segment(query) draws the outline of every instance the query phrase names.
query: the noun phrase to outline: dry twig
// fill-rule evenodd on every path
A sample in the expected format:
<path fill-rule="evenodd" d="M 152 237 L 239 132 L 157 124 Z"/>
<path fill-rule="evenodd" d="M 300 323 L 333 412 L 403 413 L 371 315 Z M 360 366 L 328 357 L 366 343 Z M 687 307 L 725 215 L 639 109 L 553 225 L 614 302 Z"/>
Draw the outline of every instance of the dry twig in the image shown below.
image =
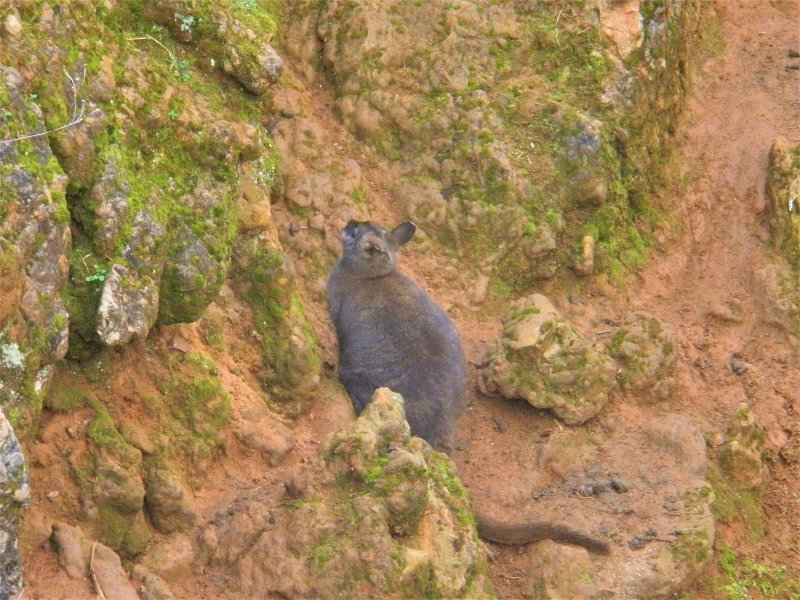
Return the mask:
<path fill-rule="evenodd" d="M 92 581 L 99 596 L 101 600 L 106 600 L 106 597 L 98 581 L 94 570 L 93 565 L 95 550 L 97 543 L 96 540 L 92 547 L 91 555 L 90 560 L 90 573 Z"/>

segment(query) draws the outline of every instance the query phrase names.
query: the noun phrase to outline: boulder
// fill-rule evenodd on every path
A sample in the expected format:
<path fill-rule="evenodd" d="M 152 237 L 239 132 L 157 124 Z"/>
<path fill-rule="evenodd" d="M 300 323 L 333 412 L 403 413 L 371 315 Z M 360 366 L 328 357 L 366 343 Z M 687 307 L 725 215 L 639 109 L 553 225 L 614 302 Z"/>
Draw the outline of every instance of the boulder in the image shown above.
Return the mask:
<path fill-rule="evenodd" d="M 677 358 L 677 342 L 671 327 L 655 316 L 645 312 L 636 312 L 627 317 L 626 321 L 613 335 L 607 346 L 609 353 L 619 361 L 621 367 L 617 375 L 618 380 L 623 388 L 639 390 L 650 388 L 663 378 Z"/>
<path fill-rule="evenodd" d="M 486 557 L 476 534 L 469 498 L 447 457 L 432 450 L 425 441 L 411 436 L 404 414 L 402 397 L 384 388 L 377 390 L 370 405 L 358 419 L 335 435 L 321 456 L 294 478 L 306 483 L 290 485 L 296 500 L 280 513 L 277 509 L 265 510 L 258 498 L 244 499 L 213 519 L 199 535 L 209 565 L 235 573 L 235 587 L 242 596 L 272 594 L 290 598 L 308 597 L 397 598 L 436 596 L 451 598 L 492 598 L 486 571 Z M 245 539 L 231 533 L 236 531 L 245 531 Z"/>
<path fill-rule="evenodd" d="M 144 340 L 157 319 L 159 302 L 159 288 L 156 281 L 147 276 L 139 280 L 137 272 L 119 264 L 114 264 L 105 279 L 97 315 L 96 333 L 101 342 L 109 347 L 123 345 L 135 340 Z"/>
<path fill-rule="evenodd" d="M 160 532 L 167 534 L 190 529 L 195 523 L 197 519 L 197 511 L 191 491 L 176 471 L 167 468 L 154 466 L 148 469 L 147 478 L 147 491 L 145 495 L 145 501 L 148 513 L 153 524 Z"/>
<path fill-rule="evenodd" d="M 581 424 L 598 414 L 607 402 L 614 385 L 615 368 L 612 362 L 606 355 L 596 350 L 567 320 L 560 316 L 548 299 L 541 295 L 536 294 L 517 303 L 504 317 L 502 334 L 488 355 L 488 364 L 481 372 L 482 386 L 488 393 L 496 393 L 508 399 L 524 399 L 536 408 L 547 409 L 570 425 Z"/>
<path fill-rule="evenodd" d="M 102 597 L 123 600 L 140 600 L 134 587 L 129 580 L 118 555 L 105 545 L 87 539 L 80 527 L 73 526 L 63 523 L 53 524 L 51 538 L 59 557 L 59 565 L 74 579 L 91 579 L 98 594 Z"/>

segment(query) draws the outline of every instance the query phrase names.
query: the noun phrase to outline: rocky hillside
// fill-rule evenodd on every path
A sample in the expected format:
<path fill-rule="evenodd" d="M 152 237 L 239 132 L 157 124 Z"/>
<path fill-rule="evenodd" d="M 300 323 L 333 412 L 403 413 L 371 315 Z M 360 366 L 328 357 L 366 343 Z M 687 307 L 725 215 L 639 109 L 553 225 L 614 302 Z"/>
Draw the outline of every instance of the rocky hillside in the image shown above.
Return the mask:
<path fill-rule="evenodd" d="M 796 460 L 797 431 L 746 398 L 697 411 L 685 410 L 697 382 L 685 375 L 695 340 L 656 302 L 629 302 L 638 274 L 673 241 L 697 234 L 667 195 L 675 189 L 673 156 L 700 59 L 722 52 L 720 14 L 702 0 L 606 0 L 515 2 L 480 0 L 106 0 L 102 2 L 21 0 L 0 6 L 0 562 L 0 596 L 65 597 L 407 597 L 666 598 L 688 592 L 726 597 L 716 564 L 747 552 L 748 541 L 714 543 L 717 527 L 762 527 L 771 492 L 769 464 Z M 452 462 L 408 433 L 400 398 L 385 389 L 357 421 L 335 375 L 336 349 L 325 308 L 324 281 L 338 253 L 341 228 L 350 218 L 417 222 L 418 236 L 402 265 L 448 309 L 463 332 L 474 378 L 472 402 L 459 431 L 459 451 Z M 765 159 L 763 223 L 769 254 L 764 297 L 787 352 L 797 352 L 799 140 L 778 139 Z M 612 543 L 610 557 L 551 542 L 489 552 L 476 535 L 472 501 L 508 519 L 525 514 L 574 526 Z M 777 592 L 799 594 L 797 549 L 762 531 L 786 557 Z M 722 297 L 712 311 L 719 322 L 741 323 L 748 308 Z M 738 353 L 729 362 L 735 378 L 754 366 Z"/>

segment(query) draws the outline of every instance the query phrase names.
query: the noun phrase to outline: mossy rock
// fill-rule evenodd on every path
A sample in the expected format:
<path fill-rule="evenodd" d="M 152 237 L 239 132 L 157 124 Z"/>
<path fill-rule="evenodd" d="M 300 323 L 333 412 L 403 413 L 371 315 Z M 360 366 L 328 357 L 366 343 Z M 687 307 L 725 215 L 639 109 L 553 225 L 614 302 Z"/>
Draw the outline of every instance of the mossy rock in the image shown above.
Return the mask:
<path fill-rule="evenodd" d="M 455 473 L 454 465 L 446 456 L 432 450 L 424 440 L 411 436 L 400 396 L 384 388 L 377 391 L 363 415 L 335 435 L 320 458 L 296 475 L 292 487 L 296 497 L 283 518 L 276 518 L 258 534 L 239 560 L 248 564 L 253 576 L 242 580 L 241 594 L 270 594 L 309 597 L 386 598 L 492 598 L 484 551 L 477 537 L 470 498 Z M 240 513 L 250 515 L 259 523 L 267 523 L 263 509 L 246 500 L 215 520 L 204 537 L 220 540 L 214 545 L 220 549 L 239 540 L 227 539 Z M 221 551 L 210 548 L 218 557 Z"/>
<path fill-rule="evenodd" d="M 507 399 L 523 399 L 536 408 L 547 409 L 570 425 L 581 424 L 598 414 L 609 400 L 609 396 L 615 385 L 615 370 L 610 358 L 596 350 L 568 321 L 561 317 L 546 297 L 536 294 L 515 304 L 503 319 L 503 332 L 488 356 L 489 364 L 481 373 L 482 384 L 487 392 L 499 394 Z"/>
<path fill-rule="evenodd" d="M 242 241 L 237 249 L 235 277 L 236 288 L 253 310 L 253 321 L 261 341 L 262 358 L 267 371 L 264 377 L 264 384 L 279 397 L 294 397 L 306 395 L 318 385 L 321 371 L 321 353 L 301 299 L 297 292 L 296 276 L 290 259 L 284 252 L 266 245 L 264 240 L 257 237 L 252 237 Z"/>
<path fill-rule="evenodd" d="M 767 191 L 769 203 L 769 214 L 774 246 L 782 252 L 796 270 L 800 269 L 800 203 L 800 145 L 793 145 L 784 138 L 780 137 L 774 141 L 770 150 L 767 183 Z"/>
<path fill-rule="evenodd" d="M 636 312 L 627 317 L 624 324 L 615 332 L 606 347 L 610 355 L 620 361 L 621 368 L 616 376 L 623 388 L 642 390 L 654 386 L 659 379 L 663 378 L 677 359 L 677 342 L 671 327 L 655 316 L 644 312 Z"/>

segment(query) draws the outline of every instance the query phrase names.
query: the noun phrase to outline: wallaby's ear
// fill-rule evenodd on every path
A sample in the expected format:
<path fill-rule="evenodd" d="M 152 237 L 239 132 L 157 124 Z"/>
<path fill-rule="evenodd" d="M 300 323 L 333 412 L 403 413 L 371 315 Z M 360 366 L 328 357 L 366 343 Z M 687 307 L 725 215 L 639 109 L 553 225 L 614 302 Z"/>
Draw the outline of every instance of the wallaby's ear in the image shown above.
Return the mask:
<path fill-rule="evenodd" d="M 355 220 L 350 220 L 346 225 L 343 231 L 343 238 L 352 238 L 356 230 L 361 223 Z"/>
<path fill-rule="evenodd" d="M 416 231 L 416 225 L 412 222 L 409 221 L 402 223 L 393 229 L 390 233 L 390 238 L 394 245 L 398 247 L 405 244 L 412 239 Z"/>

